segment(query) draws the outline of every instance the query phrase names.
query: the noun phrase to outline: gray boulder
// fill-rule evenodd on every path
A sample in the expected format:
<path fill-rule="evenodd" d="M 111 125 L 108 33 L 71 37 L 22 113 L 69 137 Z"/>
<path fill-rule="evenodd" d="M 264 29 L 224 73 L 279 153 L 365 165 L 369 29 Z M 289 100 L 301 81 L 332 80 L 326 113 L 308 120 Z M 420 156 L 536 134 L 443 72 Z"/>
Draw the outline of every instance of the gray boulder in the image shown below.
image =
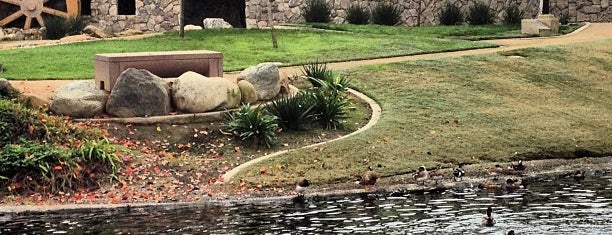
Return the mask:
<path fill-rule="evenodd" d="M 200 26 L 194 25 L 186 25 L 185 27 L 184 25 L 184 30 L 201 30 L 204 29 Z"/>
<path fill-rule="evenodd" d="M 233 26 L 227 22 L 222 18 L 205 18 L 203 21 L 203 28 L 206 29 L 224 29 L 233 28 Z"/>
<path fill-rule="evenodd" d="M 172 85 L 172 99 L 175 106 L 178 110 L 190 113 L 199 113 L 214 110 L 230 109 L 238 107 L 241 99 L 241 93 L 238 85 L 224 78 L 214 77 L 209 78 L 194 72 L 189 71 L 176 78 Z"/>
<path fill-rule="evenodd" d="M 0 78 L 0 98 L 15 98 L 17 94 L 18 96 L 19 91 L 12 86 L 9 82 L 9 81 L 3 78 Z"/>
<path fill-rule="evenodd" d="M 106 106 L 106 110 L 108 114 L 119 117 L 140 117 L 166 115 L 170 112 L 170 98 L 167 84 L 162 79 L 146 70 L 130 68 L 121 73 L 112 89 Z"/>
<path fill-rule="evenodd" d="M 103 90 L 97 88 L 95 82 L 92 80 L 85 80 L 81 81 L 75 81 L 60 87 L 54 91 L 49 107 L 51 111 L 58 114 L 70 116 L 76 118 L 90 118 L 103 113 L 106 102 L 108 98 L 109 94 Z"/>
<path fill-rule="evenodd" d="M 241 72 L 238 76 L 237 81 L 246 80 L 252 84 L 255 88 L 257 92 L 258 96 L 258 100 L 268 100 L 273 98 L 279 93 L 281 85 L 278 67 L 276 63 L 262 63 L 255 66 L 250 67 Z"/>
<path fill-rule="evenodd" d="M 253 104 L 258 101 L 257 100 L 257 92 L 255 88 L 251 83 L 246 80 L 242 80 L 237 83 L 241 93 L 241 102 L 247 104 Z"/>

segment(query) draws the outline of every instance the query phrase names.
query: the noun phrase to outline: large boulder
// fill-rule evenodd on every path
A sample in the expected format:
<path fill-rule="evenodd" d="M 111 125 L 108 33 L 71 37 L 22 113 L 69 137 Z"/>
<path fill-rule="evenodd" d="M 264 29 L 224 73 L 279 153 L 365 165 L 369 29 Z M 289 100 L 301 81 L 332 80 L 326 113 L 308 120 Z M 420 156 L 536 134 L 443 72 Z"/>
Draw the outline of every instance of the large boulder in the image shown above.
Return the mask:
<path fill-rule="evenodd" d="M 49 108 L 52 112 L 77 118 L 90 118 L 103 113 L 105 105 L 109 95 L 107 92 L 98 88 L 93 80 L 83 80 L 69 83 L 55 90 L 52 96 Z"/>
<path fill-rule="evenodd" d="M 0 78 L 0 98 L 15 98 L 19 91 L 12 86 L 9 82 L 9 81 L 3 78 Z"/>
<path fill-rule="evenodd" d="M 233 28 L 233 26 L 227 22 L 222 18 L 205 18 L 203 21 L 203 25 L 204 29 L 222 29 Z"/>
<path fill-rule="evenodd" d="M 237 83 L 241 93 L 241 102 L 247 104 L 252 104 L 256 102 L 257 102 L 257 92 L 255 88 L 251 83 L 246 80 L 242 80 Z"/>
<path fill-rule="evenodd" d="M 281 85 L 278 67 L 276 63 L 262 63 L 255 66 L 252 66 L 242 71 L 238 76 L 237 81 L 246 80 L 252 84 L 255 88 L 257 92 L 259 100 L 268 100 L 273 98 L 279 93 Z"/>
<path fill-rule="evenodd" d="M 175 106 L 178 110 L 190 113 L 196 113 L 234 108 L 239 106 L 241 98 L 241 93 L 238 85 L 225 78 L 213 77 L 209 78 L 194 72 L 189 71 L 176 78 L 172 85 L 172 99 Z"/>
<path fill-rule="evenodd" d="M 82 31 L 87 34 L 93 37 L 98 38 L 107 38 L 110 36 L 107 34 L 101 29 L 95 26 L 91 25 L 87 25 Z"/>
<path fill-rule="evenodd" d="M 143 69 L 138 69 L 130 68 L 121 73 L 112 89 L 106 106 L 106 110 L 108 114 L 119 117 L 140 117 L 166 115 L 170 113 L 170 98 L 167 84 L 159 77 Z"/>

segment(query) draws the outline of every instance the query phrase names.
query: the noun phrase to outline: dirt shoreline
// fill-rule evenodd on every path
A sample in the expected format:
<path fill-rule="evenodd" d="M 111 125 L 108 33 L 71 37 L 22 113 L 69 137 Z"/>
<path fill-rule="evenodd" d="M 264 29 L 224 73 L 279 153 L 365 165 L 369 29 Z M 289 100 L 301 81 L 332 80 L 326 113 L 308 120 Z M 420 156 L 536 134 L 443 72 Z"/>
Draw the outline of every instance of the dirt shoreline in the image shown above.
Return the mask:
<path fill-rule="evenodd" d="M 308 200 L 324 200 L 331 197 L 351 196 L 363 194 L 386 195 L 397 193 L 404 194 L 417 193 L 426 191 L 435 192 L 451 189 L 475 188 L 479 184 L 491 179 L 486 174 L 485 169 L 494 165 L 495 163 L 469 165 L 465 167 L 467 176 L 460 181 L 453 181 L 450 177 L 451 169 L 443 169 L 446 179 L 436 185 L 431 182 L 424 186 L 416 184 L 409 174 L 399 175 L 381 178 L 375 187 L 369 190 L 352 182 L 339 182 L 334 184 L 318 185 L 312 181 L 309 191 L 304 197 Z M 290 193 L 281 194 L 264 190 L 239 197 L 229 196 L 224 198 L 206 199 L 196 202 L 145 203 L 95 204 L 77 204 L 31 205 L 15 205 L 1 204 L 0 209 L 0 215 L 5 214 L 67 213 L 74 213 L 95 210 L 105 210 L 109 211 L 124 210 L 143 210 L 176 209 L 188 207 L 229 206 L 243 204 L 281 204 L 291 203 L 295 197 Z M 542 177 L 561 177 L 579 170 L 585 170 L 587 177 L 599 174 L 612 172 L 612 156 L 605 156 L 596 158 L 556 159 L 536 160 L 523 162 L 527 167 L 523 179 L 533 180 Z M 510 175 L 501 175 L 501 179 L 518 177 Z"/>

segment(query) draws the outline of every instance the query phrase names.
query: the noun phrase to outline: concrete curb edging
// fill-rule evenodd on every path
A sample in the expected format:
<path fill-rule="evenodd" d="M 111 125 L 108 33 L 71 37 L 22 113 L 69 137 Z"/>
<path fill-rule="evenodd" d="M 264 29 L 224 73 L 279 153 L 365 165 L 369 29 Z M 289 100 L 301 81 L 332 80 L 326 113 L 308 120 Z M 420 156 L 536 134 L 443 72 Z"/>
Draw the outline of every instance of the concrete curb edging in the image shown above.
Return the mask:
<path fill-rule="evenodd" d="M 349 89 L 349 92 L 354 95 L 368 103 L 372 112 L 371 118 L 367 124 L 356 131 L 338 138 L 302 147 L 295 149 L 284 150 L 267 155 L 251 160 L 236 167 L 225 173 L 222 177 L 224 183 L 229 183 L 240 171 L 265 160 L 293 151 L 300 149 L 304 149 L 311 148 L 332 142 L 347 138 L 362 132 L 370 128 L 376 124 L 379 120 L 381 116 L 382 110 L 380 106 L 376 101 L 362 93 L 352 89 Z"/>

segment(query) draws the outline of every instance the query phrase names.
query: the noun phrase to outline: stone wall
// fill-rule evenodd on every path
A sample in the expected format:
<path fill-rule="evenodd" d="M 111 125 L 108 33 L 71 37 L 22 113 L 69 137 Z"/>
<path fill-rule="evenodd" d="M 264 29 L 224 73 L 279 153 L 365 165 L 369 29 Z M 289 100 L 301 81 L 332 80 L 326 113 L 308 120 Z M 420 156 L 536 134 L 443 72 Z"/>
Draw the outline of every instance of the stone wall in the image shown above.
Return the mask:
<path fill-rule="evenodd" d="M 135 15 L 118 15 L 118 8 L 117 4 L 118 0 L 91 0 L 91 16 L 84 16 L 91 24 L 110 33 L 117 33 L 129 29 L 134 29 L 142 31 L 150 31 L 161 32 L 179 28 L 180 0 L 135 0 L 136 8 Z"/>
<path fill-rule="evenodd" d="M 595 22 L 612 22 L 612 7 L 609 7 L 609 0 L 588 0 L 584 1 L 572 0 L 551 0 L 551 13 L 560 16 L 562 11 L 569 15 L 570 21 L 575 22 L 582 22 L 586 21 Z M 438 25 L 437 14 L 447 0 L 388 0 L 392 3 L 403 8 L 402 21 L 402 25 L 408 26 L 427 25 Z M 272 2 L 273 24 L 286 23 L 291 23 L 303 21 L 301 15 L 302 9 L 308 0 L 275 0 Z M 489 6 L 496 16 L 495 22 L 502 22 L 505 8 L 513 3 L 526 12 L 524 18 L 535 18 L 539 11 L 540 0 L 483 0 L 491 5 Z M 246 2 L 246 19 L 247 27 L 263 27 L 267 26 L 268 13 L 267 8 L 268 0 L 251 0 Z M 332 14 L 332 20 L 336 23 L 345 23 L 346 10 L 353 4 L 358 4 L 371 10 L 381 0 L 359 0 L 355 1 L 347 0 L 325 0 L 333 7 Z M 464 12 L 468 11 L 469 5 L 475 0 L 458 0 L 454 3 Z"/>

